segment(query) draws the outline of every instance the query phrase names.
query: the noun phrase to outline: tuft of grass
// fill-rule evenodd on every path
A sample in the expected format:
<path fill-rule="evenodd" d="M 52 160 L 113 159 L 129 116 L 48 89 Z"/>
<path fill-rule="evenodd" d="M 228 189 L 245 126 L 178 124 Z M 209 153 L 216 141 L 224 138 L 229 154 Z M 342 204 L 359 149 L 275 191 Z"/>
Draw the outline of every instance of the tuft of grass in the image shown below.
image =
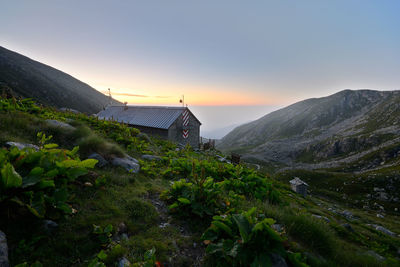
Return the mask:
<path fill-rule="evenodd" d="M 91 153 L 95 152 L 101 155 L 107 159 L 109 159 L 113 157 L 113 156 L 122 157 L 124 156 L 124 152 L 118 145 L 111 143 L 107 141 L 103 138 L 93 133 L 80 139 L 78 142 L 78 144 L 80 148 L 80 155 L 85 157 L 86 156 L 90 155 Z"/>
<path fill-rule="evenodd" d="M 12 112 L 12 114 L 8 114 L 0 113 L 0 144 L 4 143 L 8 141 L 14 141 L 28 143 L 35 143 L 37 138 L 36 136 L 38 132 L 40 132 L 45 122 L 32 115 L 26 113 L 18 112 Z"/>
<path fill-rule="evenodd" d="M 141 199 L 137 198 L 133 198 L 127 202 L 125 206 L 125 210 L 127 211 L 129 218 L 135 222 L 141 222 L 148 223 L 153 222 L 158 219 L 158 214 L 156 210 L 153 205 Z"/>
<path fill-rule="evenodd" d="M 332 257 L 335 253 L 337 248 L 335 235 L 331 228 L 325 223 L 318 219 L 312 217 L 308 214 L 298 212 L 296 213 L 293 208 L 285 207 L 276 207 L 265 203 L 262 208 L 266 216 L 276 219 L 278 223 L 282 223 L 285 227 L 290 236 L 315 253 L 328 257 Z"/>

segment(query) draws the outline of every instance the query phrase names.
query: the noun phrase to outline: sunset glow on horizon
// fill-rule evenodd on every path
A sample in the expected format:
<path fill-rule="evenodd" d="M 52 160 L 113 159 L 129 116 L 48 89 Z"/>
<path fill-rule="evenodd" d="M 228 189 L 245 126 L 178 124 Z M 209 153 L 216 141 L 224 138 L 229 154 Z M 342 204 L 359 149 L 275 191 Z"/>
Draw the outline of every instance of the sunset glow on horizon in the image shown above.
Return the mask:
<path fill-rule="evenodd" d="M 178 105 L 182 93 L 188 105 L 287 105 L 307 98 L 327 96 L 344 89 L 364 89 L 391 90 L 400 88 L 400 52 L 398 48 L 400 41 L 398 12 L 400 5 L 399 1 L 358 1 L 354 0 L 330 1 L 257 1 L 252 4 L 234 1 L 208 1 L 196 2 L 178 1 L 167 2 L 90 0 L 86 1 L 52 1 L 44 0 L 32 1 L 23 0 L 3 2 L 0 17 L 0 45 L 61 70 L 103 92 L 111 88 L 114 98 L 131 104 L 166 105 Z"/>
<path fill-rule="evenodd" d="M 126 102 L 131 105 L 139 104 L 140 105 L 181 105 L 180 100 L 184 95 L 184 101 L 187 105 L 210 106 L 222 106 L 233 105 L 238 106 L 245 105 L 243 106 L 254 105 L 277 105 L 288 104 L 285 100 L 278 97 L 273 98 L 257 97 L 254 95 L 250 95 L 246 96 L 241 93 L 235 93 L 218 90 L 203 89 L 199 90 L 200 89 L 182 90 L 189 93 L 181 94 L 179 90 L 169 90 L 170 94 L 168 95 L 154 95 L 146 94 L 150 91 L 148 90 L 114 89 L 110 88 L 112 97 L 121 102 Z M 95 89 L 108 96 L 108 88 L 101 86 L 93 86 Z"/>

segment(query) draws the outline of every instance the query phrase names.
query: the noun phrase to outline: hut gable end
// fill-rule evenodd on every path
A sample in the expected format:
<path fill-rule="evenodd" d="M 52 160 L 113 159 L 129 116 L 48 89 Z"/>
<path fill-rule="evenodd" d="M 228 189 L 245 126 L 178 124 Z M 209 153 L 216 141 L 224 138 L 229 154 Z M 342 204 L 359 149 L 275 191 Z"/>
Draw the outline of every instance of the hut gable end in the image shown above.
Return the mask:
<path fill-rule="evenodd" d="M 292 190 L 297 193 L 303 195 L 304 197 L 308 195 L 307 194 L 308 184 L 300 179 L 301 178 L 296 177 L 293 179 L 289 181 Z"/>

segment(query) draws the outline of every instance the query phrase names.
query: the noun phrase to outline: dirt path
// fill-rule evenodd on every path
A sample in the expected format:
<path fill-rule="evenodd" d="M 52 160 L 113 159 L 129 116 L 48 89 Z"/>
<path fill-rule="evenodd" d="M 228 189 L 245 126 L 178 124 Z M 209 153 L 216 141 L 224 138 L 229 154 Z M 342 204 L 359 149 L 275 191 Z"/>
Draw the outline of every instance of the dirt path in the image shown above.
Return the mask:
<path fill-rule="evenodd" d="M 168 212 L 168 208 L 164 202 L 160 199 L 159 194 L 152 194 L 148 196 L 148 199 L 153 205 L 159 213 L 159 228 L 171 227 L 175 228 L 179 232 L 181 233 L 181 237 L 188 242 L 183 242 L 183 245 L 178 245 L 174 239 L 173 243 L 175 248 L 175 253 L 170 257 L 170 261 L 163 266 L 202 266 L 203 256 L 204 258 L 205 250 L 203 243 L 193 241 L 193 234 L 188 227 L 183 224 L 176 222 Z"/>

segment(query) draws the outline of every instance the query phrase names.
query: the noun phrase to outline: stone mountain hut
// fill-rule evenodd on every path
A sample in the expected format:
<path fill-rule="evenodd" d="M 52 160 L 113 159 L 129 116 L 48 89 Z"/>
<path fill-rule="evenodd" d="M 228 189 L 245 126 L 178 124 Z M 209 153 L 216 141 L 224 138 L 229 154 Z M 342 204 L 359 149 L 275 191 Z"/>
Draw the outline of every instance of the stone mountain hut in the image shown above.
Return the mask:
<path fill-rule="evenodd" d="M 108 106 L 97 114 L 99 119 L 113 120 L 127 124 L 132 127 L 139 129 L 142 132 L 150 135 L 157 136 L 184 145 L 189 144 L 194 148 L 199 148 L 200 138 L 200 122 L 187 107 L 175 107 L 153 106 L 126 106 Z"/>
<path fill-rule="evenodd" d="M 309 185 L 300 179 L 301 178 L 296 177 L 290 181 L 290 183 L 292 190 L 299 194 L 303 195 L 305 198 L 307 195 L 307 190 Z"/>

